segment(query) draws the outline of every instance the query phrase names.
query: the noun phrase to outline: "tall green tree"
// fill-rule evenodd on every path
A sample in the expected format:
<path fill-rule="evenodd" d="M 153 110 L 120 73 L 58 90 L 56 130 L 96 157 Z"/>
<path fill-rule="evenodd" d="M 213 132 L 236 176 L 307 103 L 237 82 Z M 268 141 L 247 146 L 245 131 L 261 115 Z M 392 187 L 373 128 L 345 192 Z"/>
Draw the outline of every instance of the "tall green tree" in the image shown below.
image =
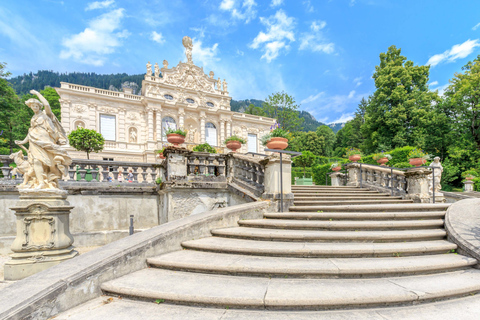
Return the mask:
<path fill-rule="evenodd" d="M 284 129 L 291 132 L 298 131 L 302 130 L 302 124 L 304 120 L 298 116 L 298 106 L 295 101 L 293 97 L 282 91 L 268 96 L 266 100 L 263 105 L 263 110 L 266 116 L 277 119 L 277 121 L 281 126 Z"/>
<path fill-rule="evenodd" d="M 293 159 L 293 163 L 297 166 L 303 167 L 304 171 L 304 179 L 305 177 L 306 171 L 306 167 L 311 167 L 316 163 L 317 157 L 312 152 L 308 151 L 304 151 L 301 155 L 294 158 Z"/>
<path fill-rule="evenodd" d="M 264 110 L 260 107 L 253 105 L 255 104 L 250 104 L 247 108 L 245 112 L 245 113 L 255 115 L 261 116 L 265 116 L 265 114 Z"/>
<path fill-rule="evenodd" d="M 71 132 L 68 137 L 70 145 L 74 148 L 79 151 L 83 151 L 87 153 L 87 159 L 89 159 L 89 154 L 92 152 L 99 152 L 103 150 L 105 140 L 102 135 L 94 130 L 86 129 L 79 127 L 79 128 Z"/>
<path fill-rule="evenodd" d="M 335 134 L 331 128 L 325 125 L 324 125 L 317 127 L 316 133 L 318 137 L 323 137 L 324 139 L 325 144 L 325 148 L 324 152 L 325 156 L 333 156 L 334 150 L 335 138 Z"/>
<path fill-rule="evenodd" d="M 12 153 L 15 146 L 14 141 L 18 138 L 15 134 L 15 121 L 14 117 L 15 115 L 21 107 L 21 103 L 13 88 L 12 88 L 5 78 L 11 75 L 6 69 L 6 63 L 0 63 L 0 120 L 1 144 L 4 149 L 3 153 Z"/>
<path fill-rule="evenodd" d="M 294 132 L 291 139 L 289 139 L 289 150 L 300 152 L 308 151 L 312 152 L 315 156 L 325 156 L 325 141 L 323 137 L 319 137 L 315 132 Z"/>
<path fill-rule="evenodd" d="M 407 61 L 406 57 L 401 54 L 401 50 L 391 45 L 386 53 L 380 53 L 380 64 L 376 66 L 373 78 L 375 82 L 376 90 L 372 96 L 365 110 L 365 122 L 362 126 L 362 133 L 365 138 L 364 149 L 369 153 L 377 151 L 410 145 L 422 147 L 426 145 L 426 137 L 428 133 L 425 128 L 432 113 L 431 106 L 439 101 L 438 93 L 430 91 L 427 84 L 429 79 L 429 66 L 415 66 L 412 61 Z"/>

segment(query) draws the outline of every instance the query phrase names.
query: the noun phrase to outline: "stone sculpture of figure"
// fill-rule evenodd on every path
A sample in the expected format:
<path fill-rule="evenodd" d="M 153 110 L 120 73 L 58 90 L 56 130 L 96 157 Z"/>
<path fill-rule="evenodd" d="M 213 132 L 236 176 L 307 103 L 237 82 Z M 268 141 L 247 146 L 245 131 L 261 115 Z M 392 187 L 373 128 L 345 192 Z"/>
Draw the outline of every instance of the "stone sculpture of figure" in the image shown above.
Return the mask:
<path fill-rule="evenodd" d="M 433 162 L 430 163 L 430 166 L 436 168 L 431 170 L 435 170 L 434 174 L 435 178 L 434 182 L 435 186 L 435 193 L 439 193 L 441 189 L 441 178 L 443 170 L 443 167 L 440 162 L 440 157 L 436 156 L 438 157 L 435 157 Z M 428 176 L 429 178 L 429 191 L 433 193 L 433 174 Z"/>
<path fill-rule="evenodd" d="M 134 143 L 138 142 L 137 141 L 137 132 L 135 128 L 130 128 L 129 137 L 129 142 Z"/>
<path fill-rule="evenodd" d="M 228 92 L 227 87 L 227 83 L 225 79 L 224 78 L 223 85 L 223 90 L 224 92 Z"/>
<path fill-rule="evenodd" d="M 152 74 L 152 66 L 149 61 L 146 66 L 147 68 L 147 76 L 151 76 Z"/>
<path fill-rule="evenodd" d="M 32 167 L 35 178 L 22 188 L 47 189 L 59 189 L 58 181 L 66 172 L 66 167 L 72 163 L 71 158 L 61 146 L 67 144 L 68 140 L 67 136 L 59 121 L 52 112 L 48 102 L 38 91 L 32 90 L 29 93 L 37 95 L 40 101 L 32 98 L 24 103 L 33 110 L 34 114 L 31 120 L 31 124 L 26 138 L 22 141 L 16 140 L 15 143 L 20 146 L 29 143 L 28 156 L 28 160 Z"/>
<path fill-rule="evenodd" d="M 189 126 L 187 138 L 187 142 L 192 143 L 196 142 L 195 141 L 195 136 L 196 130 L 193 126 L 193 125 L 190 124 Z"/>
<path fill-rule="evenodd" d="M 167 60 L 163 60 L 163 66 L 166 70 L 168 67 L 168 61 Z"/>
<path fill-rule="evenodd" d="M 155 63 L 154 69 L 155 71 L 155 77 L 159 77 L 160 73 L 160 69 L 158 63 Z"/>
<path fill-rule="evenodd" d="M 192 40 L 190 37 L 186 36 L 182 38 L 182 43 L 185 48 L 185 53 L 187 57 L 187 62 L 189 63 L 193 63 L 192 58 L 192 49 L 193 47 Z"/>
<path fill-rule="evenodd" d="M 214 77 L 214 72 L 212 71 L 209 72 L 210 79 L 213 79 Z"/>
<path fill-rule="evenodd" d="M 222 83 L 220 77 L 219 77 L 217 81 L 217 89 L 218 91 L 222 91 Z"/>

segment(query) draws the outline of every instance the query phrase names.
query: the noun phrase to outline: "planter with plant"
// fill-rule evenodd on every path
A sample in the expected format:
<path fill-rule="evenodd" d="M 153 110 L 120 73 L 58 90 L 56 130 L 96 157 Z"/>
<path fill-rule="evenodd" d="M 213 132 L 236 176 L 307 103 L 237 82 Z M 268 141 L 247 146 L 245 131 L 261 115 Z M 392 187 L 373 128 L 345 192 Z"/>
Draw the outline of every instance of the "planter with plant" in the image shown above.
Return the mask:
<path fill-rule="evenodd" d="M 468 171 L 463 172 L 461 176 L 467 180 L 472 180 L 478 176 L 478 172 L 477 171 L 473 169 L 466 170 Z"/>
<path fill-rule="evenodd" d="M 387 154 L 382 151 L 381 153 L 377 153 L 373 155 L 373 159 L 382 166 L 384 166 L 388 161 L 392 159 L 392 156 L 389 154 Z"/>
<path fill-rule="evenodd" d="M 430 159 L 430 156 L 427 154 L 422 150 L 418 148 L 415 148 L 410 151 L 407 157 L 409 159 L 409 163 L 413 166 L 418 167 L 426 163 L 426 161 Z"/>
<path fill-rule="evenodd" d="M 245 140 L 235 135 L 233 135 L 225 140 L 226 147 L 234 152 L 239 149 L 241 148 L 242 144 L 245 144 L 246 142 Z"/>
<path fill-rule="evenodd" d="M 194 147 L 193 150 L 193 151 L 198 152 L 204 152 L 213 153 L 213 154 L 217 153 L 215 148 L 211 146 L 207 143 L 203 143 L 205 144 L 200 144 Z"/>
<path fill-rule="evenodd" d="M 341 170 L 341 166 L 336 162 L 332 164 L 330 168 L 334 171 L 337 172 Z"/>
<path fill-rule="evenodd" d="M 362 153 L 359 148 L 349 148 L 351 149 L 347 150 L 346 155 L 350 161 L 355 162 L 359 161 L 361 159 Z"/>
<path fill-rule="evenodd" d="M 167 137 L 167 141 L 177 147 L 185 142 L 185 138 L 187 134 L 187 132 L 181 129 L 177 129 L 169 128 L 171 129 L 167 129 L 165 133 Z"/>
<path fill-rule="evenodd" d="M 280 124 L 277 123 L 271 127 L 271 132 L 266 135 L 264 135 L 261 139 L 262 144 L 268 148 L 268 149 L 283 150 L 287 148 L 288 146 L 288 138 L 289 132 L 285 130 L 280 127 Z"/>

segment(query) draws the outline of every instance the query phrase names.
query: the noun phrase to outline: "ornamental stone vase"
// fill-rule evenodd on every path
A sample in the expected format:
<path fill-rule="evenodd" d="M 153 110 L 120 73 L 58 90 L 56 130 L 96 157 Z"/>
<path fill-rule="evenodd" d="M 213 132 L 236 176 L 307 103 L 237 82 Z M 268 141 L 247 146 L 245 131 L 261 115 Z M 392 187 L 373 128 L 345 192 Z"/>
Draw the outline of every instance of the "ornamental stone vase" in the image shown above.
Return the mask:
<path fill-rule="evenodd" d="M 288 139 L 279 137 L 272 137 L 267 143 L 267 148 L 270 149 L 283 150 L 287 148 L 288 146 Z"/>
<path fill-rule="evenodd" d="M 378 159 L 377 162 L 378 163 L 382 166 L 384 166 L 386 162 L 387 163 L 389 161 L 387 157 L 385 157 Z"/>
<path fill-rule="evenodd" d="M 358 154 L 350 156 L 349 155 L 349 160 L 353 162 L 356 162 L 360 160 L 361 158 L 362 157 Z"/>
<path fill-rule="evenodd" d="M 409 164 L 414 165 L 412 166 L 418 167 L 426 163 L 426 160 L 422 158 L 412 158 L 410 159 L 409 160 Z"/>
<path fill-rule="evenodd" d="M 233 151 L 231 152 L 236 152 L 236 150 L 240 149 L 242 145 L 239 141 L 231 140 L 226 143 L 226 147 L 231 150 Z"/>
<path fill-rule="evenodd" d="M 183 136 L 179 134 L 172 133 L 167 135 L 167 140 L 168 142 L 173 144 L 175 147 L 179 147 L 179 145 L 184 143 L 185 141 L 185 136 Z"/>
<path fill-rule="evenodd" d="M 338 166 L 331 169 L 336 172 L 341 170 L 341 168 L 342 167 Z"/>

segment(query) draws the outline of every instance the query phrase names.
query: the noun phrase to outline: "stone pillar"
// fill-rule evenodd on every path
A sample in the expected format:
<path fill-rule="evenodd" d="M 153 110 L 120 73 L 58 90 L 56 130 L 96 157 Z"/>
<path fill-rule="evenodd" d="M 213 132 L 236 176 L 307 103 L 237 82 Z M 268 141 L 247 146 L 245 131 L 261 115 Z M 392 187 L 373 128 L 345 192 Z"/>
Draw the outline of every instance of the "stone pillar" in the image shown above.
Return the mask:
<path fill-rule="evenodd" d="M 179 116 L 179 128 L 184 128 L 184 119 L 185 113 L 183 108 L 179 108 L 178 114 Z"/>
<path fill-rule="evenodd" d="M 20 198 L 15 207 L 11 208 L 16 214 L 16 237 L 11 247 L 13 254 L 11 254 L 12 259 L 6 263 L 4 272 L 5 280 L 19 280 L 58 264 L 77 255 L 72 245 L 74 240 L 69 230 L 69 215 L 72 207 L 66 199 L 68 194 L 66 190 L 52 189 L 45 189 L 39 190 L 26 189 L 20 190 Z"/>
<path fill-rule="evenodd" d="M 161 109 L 157 109 L 156 112 L 156 141 L 161 141 L 162 139 L 162 135 L 161 130 L 162 122 Z"/>
<path fill-rule="evenodd" d="M 247 153 L 248 149 L 248 145 L 247 147 L 248 141 L 248 137 L 247 128 L 246 126 L 242 126 L 242 136 L 247 142 L 247 144 L 242 144 L 241 152 L 243 153 Z"/>
<path fill-rule="evenodd" d="M 177 181 L 187 178 L 187 157 L 190 152 L 185 148 L 167 147 L 164 153 L 166 158 L 166 171 L 167 175 L 164 181 L 173 181 L 173 180 Z"/>
<path fill-rule="evenodd" d="M 203 113 L 201 113 L 200 118 L 200 144 L 206 143 L 205 142 L 206 137 L 205 132 L 205 125 L 206 115 Z"/>
<path fill-rule="evenodd" d="M 430 169 L 420 167 L 416 167 L 408 170 L 404 173 L 407 180 L 407 193 L 406 198 L 412 200 L 417 203 L 427 203 L 431 202 L 429 190 L 428 177 L 431 173 Z"/>
<path fill-rule="evenodd" d="M 474 191 L 474 187 L 473 189 L 474 182 L 470 180 L 465 180 L 464 183 L 464 192 L 472 192 Z"/>
<path fill-rule="evenodd" d="M 230 119 L 228 121 L 227 119 L 226 130 L 227 137 L 228 137 L 232 136 L 232 132 L 231 127 L 232 120 Z"/>
<path fill-rule="evenodd" d="M 353 186 L 355 187 L 360 186 L 360 165 L 356 163 L 352 163 L 347 165 L 348 177 L 347 186 Z M 333 184 L 333 179 L 332 182 Z"/>
<path fill-rule="evenodd" d="M 283 208 L 285 213 L 292 204 L 293 206 L 293 195 L 291 187 L 291 160 L 289 155 L 282 155 L 283 181 L 280 180 L 280 159 L 278 154 L 275 154 L 268 157 L 261 162 L 265 164 L 264 177 L 264 193 L 262 197 L 269 200 L 273 200 L 275 203 L 275 210 L 279 211 L 280 207 L 281 183 L 283 186 L 283 193 L 284 201 Z"/>
<path fill-rule="evenodd" d="M 62 115 L 61 120 L 61 124 L 67 133 L 71 132 L 74 129 L 70 127 L 70 123 L 72 120 L 70 117 L 71 100 L 61 99 L 59 99 L 59 100 L 61 107 L 61 113 Z"/>
<path fill-rule="evenodd" d="M 221 119 L 220 122 L 220 137 L 219 146 L 222 147 L 224 146 L 224 142 L 226 137 L 225 136 L 225 120 Z"/>
<path fill-rule="evenodd" d="M 331 185 L 334 186 L 341 186 L 342 184 L 341 179 L 343 175 L 344 174 L 340 172 L 336 172 L 331 174 Z"/>
<path fill-rule="evenodd" d="M 153 131 L 154 127 L 153 120 L 153 109 L 149 108 L 147 109 L 148 115 L 147 123 L 148 131 L 148 141 L 154 141 Z"/>
<path fill-rule="evenodd" d="M 120 108 L 122 109 L 119 109 L 119 121 L 118 135 L 119 141 L 125 142 L 129 142 L 129 133 L 127 132 L 126 121 L 126 110 L 125 108 Z M 138 141 L 138 136 L 137 139 Z"/>

